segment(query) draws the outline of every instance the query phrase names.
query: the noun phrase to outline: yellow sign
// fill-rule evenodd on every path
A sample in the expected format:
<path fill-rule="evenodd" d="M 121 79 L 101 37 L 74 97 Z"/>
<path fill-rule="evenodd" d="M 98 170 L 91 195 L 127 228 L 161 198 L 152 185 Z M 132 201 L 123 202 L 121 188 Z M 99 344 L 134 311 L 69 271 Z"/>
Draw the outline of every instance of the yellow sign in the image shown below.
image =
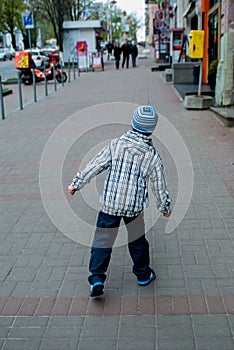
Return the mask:
<path fill-rule="evenodd" d="M 204 52 L 204 30 L 191 30 L 189 36 L 189 56 L 192 58 L 203 58 Z"/>

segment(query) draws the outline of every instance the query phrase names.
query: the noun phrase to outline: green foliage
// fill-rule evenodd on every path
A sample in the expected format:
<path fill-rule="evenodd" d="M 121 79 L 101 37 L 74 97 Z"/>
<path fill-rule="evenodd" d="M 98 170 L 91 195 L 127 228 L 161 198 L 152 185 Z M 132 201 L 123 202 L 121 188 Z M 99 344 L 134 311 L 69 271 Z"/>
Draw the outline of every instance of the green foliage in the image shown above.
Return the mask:
<path fill-rule="evenodd" d="M 123 13 L 123 10 L 115 6 L 110 5 L 110 8 L 106 2 L 99 11 L 97 19 L 101 20 L 103 22 L 104 28 L 109 29 L 110 23 L 112 24 L 112 40 L 120 40 L 126 37 L 125 29 L 126 25 L 129 25 L 129 32 L 127 33 L 128 37 L 136 39 L 137 31 L 140 26 L 140 22 L 135 13 L 128 14 L 128 15 Z M 108 36 L 105 32 L 103 35 L 103 40 L 106 41 Z"/>
<path fill-rule="evenodd" d="M 0 22 L 0 30 L 4 32 L 8 32 L 12 34 L 15 28 L 22 28 L 22 14 L 26 7 L 24 2 L 21 0 L 1 0 L 0 5 L 0 11 L 1 15 Z"/>
<path fill-rule="evenodd" d="M 22 14 L 25 9 L 25 3 L 21 0 L 1 0 L 0 5 L 0 12 L 1 14 L 0 19 L 0 30 L 4 33 L 10 33 L 12 37 L 12 43 L 15 48 L 15 41 L 14 32 L 16 28 L 22 29 Z"/>

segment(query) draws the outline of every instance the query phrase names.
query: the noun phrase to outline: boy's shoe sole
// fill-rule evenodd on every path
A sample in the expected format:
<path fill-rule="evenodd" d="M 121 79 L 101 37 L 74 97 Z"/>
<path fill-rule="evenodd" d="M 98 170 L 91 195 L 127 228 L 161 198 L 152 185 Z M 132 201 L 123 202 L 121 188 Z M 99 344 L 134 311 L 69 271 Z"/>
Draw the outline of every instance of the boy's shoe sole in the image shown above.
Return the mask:
<path fill-rule="evenodd" d="M 149 279 L 145 281 L 138 281 L 138 285 L 141 286 L 146 286 L 150 284 L 155 278 L 156 280 L 156 274 L 152 269 L 151 275 Z"/>
<path fill-rule="evenodd" d="M 104 294 L 103 290 L 104 288 L 104 284 L 101 282 L 95 282 L 97 283 L 93 283 L 95 284 L 91 286 L 90 293 L 90 297 L 96 297 L 100 296 Z"/>

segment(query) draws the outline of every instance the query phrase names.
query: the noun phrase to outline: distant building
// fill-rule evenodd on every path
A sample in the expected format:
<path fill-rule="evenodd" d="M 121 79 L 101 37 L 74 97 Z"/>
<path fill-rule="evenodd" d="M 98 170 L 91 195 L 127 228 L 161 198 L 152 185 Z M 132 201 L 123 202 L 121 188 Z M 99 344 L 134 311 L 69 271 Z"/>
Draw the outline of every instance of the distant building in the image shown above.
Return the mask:
<path fill-rule="evenodd" d="M 64 37 L 63 42 L 63 47 L 64 51 L 63 52 L 64 62 L 68 62 L 69 58 L 75 57 L 77 56 L 76 47 L 77 42 L 82 41 L 86 41 L 88 45 L 88 52 L 90 53 L 95 52 L 100 49 L 100 44 L 102 28 L 102 23 L 98 20 L 89 20 L 85 21 L 65 21 L 63 24 Z"/>
<path fill-rule="evenodd" d="M 146 40 L 147 38 L 149 44 L 153 44 L 154 42 L 154 28 L 153 23 L 155 16 L 156 10 L 158 10 L 158 4 L 156 4 L 155 0 L 145 0 L 145 6 L 146 4 L 145 11 L 146 20 L 145 22 L 146 34 L 145 32 Z"/>

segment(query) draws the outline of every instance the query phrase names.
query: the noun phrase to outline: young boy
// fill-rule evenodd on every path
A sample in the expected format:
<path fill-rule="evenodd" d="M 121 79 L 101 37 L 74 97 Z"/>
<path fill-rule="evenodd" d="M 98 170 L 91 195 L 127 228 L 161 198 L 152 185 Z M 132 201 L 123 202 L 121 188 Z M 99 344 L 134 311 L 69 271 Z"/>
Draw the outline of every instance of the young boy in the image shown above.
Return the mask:
<path fill-rule="evenodd" d="M 145 228 L 143 211 L 148 205 L 148 184 L 150 181 L 152 190 L 155 196 L 158 209 L 164 216 L 169 217 L 171 212 L 169 207 L 171 202 L 164 175 L 162 160 L 153 145 L 152 139 L 150 137 L 156 126 L 158 120 L 158 116 L 154 108 L 150 106 L 139 106 L 134 112 L 132 120 L 132 130 L 130 130 L 119 138 L 113 140 L 96 155 L 88 164 L 83 171 L 77 173 L 68 189 L 69 193 L 72 195 L 86 184 L 95 176 L 105 170 L 108 170 L 101 199 L 101 210 L 98 216 L 97 225 L 91 250 L 91 254 L 89 268 L 91 275 L 87 278 L 91 286 L 90 293 L 90 297 L 96 297 L 103 294 L 104 284 L 106 277 L 106 273 L 110 260 L 113 245 L 117 235 L 121 219 L 124 221 L 128 234 L 128 247 L 130 255 L 133 261 L 133 272 L 136 276 L 138 281 L 138 285 L 143 286 L 147 285 L 157 277 L 154 270 L 150 268 L 149 248 L 149 244 L 145 236 Z"/>

